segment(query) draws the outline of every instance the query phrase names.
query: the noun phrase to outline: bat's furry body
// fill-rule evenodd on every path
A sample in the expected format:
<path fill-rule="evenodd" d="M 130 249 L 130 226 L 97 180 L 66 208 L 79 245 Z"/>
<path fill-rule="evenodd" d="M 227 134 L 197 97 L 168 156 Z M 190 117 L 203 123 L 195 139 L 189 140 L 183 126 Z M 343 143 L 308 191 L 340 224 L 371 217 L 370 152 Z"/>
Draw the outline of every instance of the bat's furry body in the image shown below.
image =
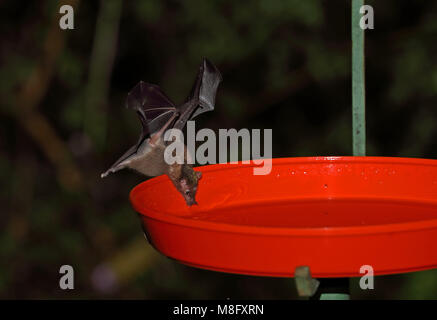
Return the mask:
<path fill-rule="evenodd" d="M 152 176 L 150 177 L 166 174 L 167 172 L 168 165 L 163 161 L 164 153 L 166 145 L 165 145 L 163 140 L 159 139 L 157 143 L 152 147 L 150 143 L 150 138 L 142 144 L 136 154 L 127 161 L 125 161 L 124 165 L 141 173 L 147 176 Z"/>

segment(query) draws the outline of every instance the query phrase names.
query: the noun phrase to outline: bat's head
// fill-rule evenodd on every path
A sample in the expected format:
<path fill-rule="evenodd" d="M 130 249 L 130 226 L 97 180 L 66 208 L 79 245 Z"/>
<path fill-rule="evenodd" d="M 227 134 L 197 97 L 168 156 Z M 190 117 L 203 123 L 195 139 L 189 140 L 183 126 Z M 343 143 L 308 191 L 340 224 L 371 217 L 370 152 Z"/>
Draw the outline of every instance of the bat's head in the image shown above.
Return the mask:
<path fill-rule="evenodd" d="M 177 189 L 181 193 L 185 200 L 188 206 L 190 206 L 197 203 L 195 197 L 197 192 L 198 184 L 198 180 L 202 177 L 202 172 L 194 171 L 191 166 L 183 165 L 180 177 L 174 181 L 173 181 Z"/>

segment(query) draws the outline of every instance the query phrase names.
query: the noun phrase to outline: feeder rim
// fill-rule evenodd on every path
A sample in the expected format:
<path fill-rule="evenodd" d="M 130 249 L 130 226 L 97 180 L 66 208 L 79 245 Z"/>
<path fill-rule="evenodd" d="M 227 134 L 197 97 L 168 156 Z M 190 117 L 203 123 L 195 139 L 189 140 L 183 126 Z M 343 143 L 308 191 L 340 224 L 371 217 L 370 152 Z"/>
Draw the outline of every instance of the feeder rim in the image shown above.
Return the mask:
<path fill-rule="evenodd" d="M 305 236 L 317 237 L 374 234 L 385 234 L 401 232 L 414 232 L 428 229 L 437 228 L 437 219 L 422 220 L 411 222 L 393 223 L 378 225 L 335 227 L 293 228 L 267 227 L 239 225 L 235 225 L 223 223 L 188 219 L 183 217 L 162 213 L 148 207 L 136 200 L 135 195 L 145 186 L 149 187 L 154 184 L 163 183 L 169 177 L 162 175 L 140 183 L 130 191 L 129 197 L 134 209 L 137 211 L 142 218 L 150 219 L 164 223 L 193 228 L 221 232 L 245 234 L 279 236 L 294 236 L 298 237 Z M 324 162 L 331 163 L 350 163 L 357 164 L 361 163 L 382 164 L 397 164 L 431 166 L 437 166 L 437 160 L 432 159 L 400 157 L 366 156 L 316 156 L 314 157 L 271 158 L 274 164 L 303 164 Z M 249 167 L 254 167 L 259 166 L 252 162 L 249 164 L 243 164 L 236 162 L 199 166 L 202 172 L 208 172 L 230 170 L 234 170 L 242 166 Z M 410 203 L 418 200 L 405 198 L 387 197 L 333 197 L 332 200 L 340 199 L 342 200 L 363 199 L 367 199 L 387 201 L 407 201 Z M 299 196 L 298 200 L 316 200 L 320 198 L 311 197 L 305 198 Z M 437 204 L 437 194 L 436 201 L 419 201 L 422 203 Z"/>

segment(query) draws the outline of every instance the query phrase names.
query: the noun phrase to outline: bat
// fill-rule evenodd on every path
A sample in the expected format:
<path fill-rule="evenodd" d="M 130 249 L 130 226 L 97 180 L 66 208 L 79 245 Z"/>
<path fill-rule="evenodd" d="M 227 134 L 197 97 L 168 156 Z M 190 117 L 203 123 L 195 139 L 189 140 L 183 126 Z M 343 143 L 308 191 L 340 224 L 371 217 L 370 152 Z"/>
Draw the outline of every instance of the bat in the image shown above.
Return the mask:
<path fill-rule="evenodd" d="M 183 196 L 188 206 L 197 204 L 195 198 L 201 173 L 193 170 L 192 166 L 185 161 L 181 164 L 175 163 L 171 165 L 167 164 L 164 158 L 164 152 L 169 142 L 164 141 L 164 135 L 167 130 L 174 128 L 181 130 L 185 127 L 186 122 L 205 112 L 214 110 L 217 89 L 222 79 L 220 72 L 209 60 L 204 58 L 190 93 L 185 102 L 177 107 L 160 88 L 159 86 L 141 81 L 129 92 L 126 101 L 126 108 L 136 111 L 141 121 L 142 129 L 138 142 L 128 150 L 105 172 L 101 174 L 101 178 L 125 168 L 129 168 L 150 177 L 167 174 L 176 188 Z M 185 147 L 185 160 L 188 155 Z"/>

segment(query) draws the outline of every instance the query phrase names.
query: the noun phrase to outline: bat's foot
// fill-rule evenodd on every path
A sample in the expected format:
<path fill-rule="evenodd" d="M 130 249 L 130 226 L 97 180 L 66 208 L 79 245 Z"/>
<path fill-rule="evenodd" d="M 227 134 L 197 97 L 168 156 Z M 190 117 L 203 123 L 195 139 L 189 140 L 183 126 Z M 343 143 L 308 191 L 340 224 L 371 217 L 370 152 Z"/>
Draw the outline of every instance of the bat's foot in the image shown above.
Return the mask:
<path fill-rule="evenodd" d="M 114 173 L 124 168 L 124 166 L 122 165 L 117 165 L 119 166 L 112 167 L 105 172 L 101 174 L 101 178 L 105 178 L 107 176 L 111 173 Z"/>
<path fill-rule="evenodd" d="M 101 174 L 101 178 L 105 178 L 107 176 L 111 173 L 113 172 L 113 170 L 109 170 Z"/>

